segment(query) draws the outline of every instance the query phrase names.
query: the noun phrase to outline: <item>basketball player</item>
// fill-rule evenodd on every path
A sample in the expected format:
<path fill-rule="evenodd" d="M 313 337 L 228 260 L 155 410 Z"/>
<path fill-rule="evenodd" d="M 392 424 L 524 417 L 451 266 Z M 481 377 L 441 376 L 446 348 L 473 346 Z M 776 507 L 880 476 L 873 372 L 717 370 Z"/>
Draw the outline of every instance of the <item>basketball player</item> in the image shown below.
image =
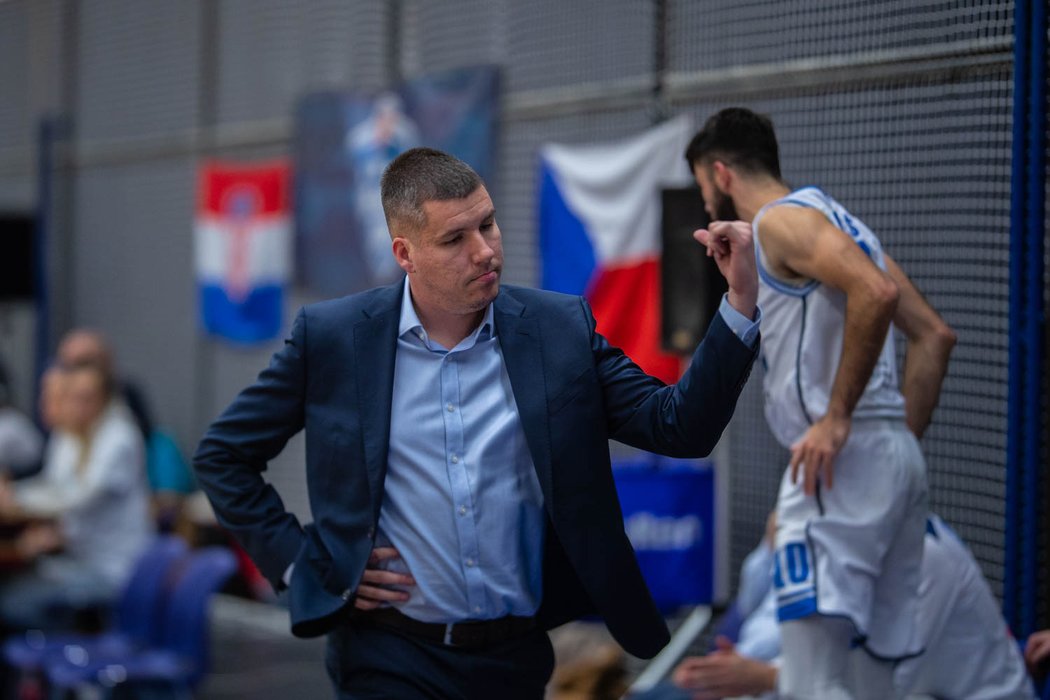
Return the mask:
<path fill-rule="evenodd" d="M 777 141 L 770 120 L 745 109 L 731 107 L 710 118 L 685 152 L 712 219 L 751 221 L 760 276 L 766 416 L 774 435 L 792 454 L 778 496 L 775 581 L 784 652 L 777 690 L 784 698 L 893 698 L 893 661 L 920 653 L 922 646 L 915 628 L 918 581 L 927 508 L 925 465 L 917 440 L 931 420 L 955 335 L 885 252 L 873 232 L 831 197 L 813 186 L 793 191 L 781 180 Z M 891 321 L 907 338 L 903 383 L 899 389 Z"/>
<path fill-rule="evenodd" d="M 970 700 L 1036 700 L 1019 647 L 1010 635 L 991 590 L 970 550 L 938 516 L 931 514 L 927 522 L 919 592 L 918 626 L 926 649 L 923 654 L 903 661 L 895 670 L 895 687 L 909 698 L 966 698 Z M 735 648 L 727 638 L 718 639 L 719 649 L 706 656 L 685 658 L 673 673 L 673 685 L 664 685 L 642 695 L 632 696 L 632 700 L 711 700 L 715 698 L 747 696 L 774 699 L 778 667 L 771 659 L 779 652 L 780 640 L 776 631 L 773 607 L 762 603 L 747 618 L 751 630 L 761 630 L 750 639 L 742 627 L 739 642 Z M 764 654 L 755 654 L 757 636 Z"/>

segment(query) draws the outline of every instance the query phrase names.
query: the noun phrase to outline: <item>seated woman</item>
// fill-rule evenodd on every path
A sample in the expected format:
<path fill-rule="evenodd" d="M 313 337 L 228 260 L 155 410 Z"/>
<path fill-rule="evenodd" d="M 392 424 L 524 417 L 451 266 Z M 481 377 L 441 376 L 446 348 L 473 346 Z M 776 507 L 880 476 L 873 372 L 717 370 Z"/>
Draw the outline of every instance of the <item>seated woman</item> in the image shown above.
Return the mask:
<path fill-rule="evenodd" d="M 70 617 L 56 614 L 60 610 L 70 611 L 114 599 L 152 534 L 142 438 L 122 403 L 112 400 L 112 381 L 100 367 L 88 365 L 53 371 L 47 410 L 55 426 L 47 445 L 42 472 L 33 478 L 0 486 L 0 513 L 12 518 L 24 518 L 30 523 L 16 542 L 21 555 L 36 559 L 31 569 L 0 585 L 0 621 L 12 628 L 51 628 L 68 624 Z"/>

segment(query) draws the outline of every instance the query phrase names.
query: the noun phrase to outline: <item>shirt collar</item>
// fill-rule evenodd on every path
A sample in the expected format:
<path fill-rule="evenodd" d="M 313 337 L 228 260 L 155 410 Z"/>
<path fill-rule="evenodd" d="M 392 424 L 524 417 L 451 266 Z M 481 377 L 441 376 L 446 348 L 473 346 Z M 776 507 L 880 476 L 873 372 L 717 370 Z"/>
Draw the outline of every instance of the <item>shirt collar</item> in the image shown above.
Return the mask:
<path fill-rule="evenodd" d="M 442 349 L 440 345 L 432 343 L 415 310 L 411 296 L 408 276 L 406 275 L 404 283 L 398 333 L 398 338 L 405 338 L 407 334 L 411 334 L 419 339 L 431 350 Z M 459 344 L 456 348 L 465 349 L 479 342 L 495 337 L 494 328 L 494 315 L 493 306 L 491 302 L 486 308 L 483 318 L 478 327 Z"/>

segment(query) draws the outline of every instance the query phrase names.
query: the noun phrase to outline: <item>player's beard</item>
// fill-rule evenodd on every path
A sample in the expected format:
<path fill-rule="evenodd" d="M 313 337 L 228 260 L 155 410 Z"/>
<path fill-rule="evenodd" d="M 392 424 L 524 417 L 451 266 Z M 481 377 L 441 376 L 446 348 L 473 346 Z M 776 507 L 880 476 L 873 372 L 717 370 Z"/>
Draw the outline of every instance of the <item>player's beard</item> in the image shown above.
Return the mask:
<path fill-rule="evenodd" d="M 726 221 L 735 221 L 740 219 L 733 201 L 731 197 L 721 190 L 715 185 L 715 195 L 714 208 L 717 220 Z"/>

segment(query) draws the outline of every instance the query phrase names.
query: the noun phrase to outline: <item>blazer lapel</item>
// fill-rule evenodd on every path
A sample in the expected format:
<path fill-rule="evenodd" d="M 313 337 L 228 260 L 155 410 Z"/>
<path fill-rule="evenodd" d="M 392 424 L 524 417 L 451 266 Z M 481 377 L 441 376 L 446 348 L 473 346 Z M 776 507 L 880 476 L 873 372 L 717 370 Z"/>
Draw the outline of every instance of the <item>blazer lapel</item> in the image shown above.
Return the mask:
<path fill-rule="evenodd" d="M 494 319 L 502 353 L 523 428 L 549 513 L 553 513 L 552 469 L 546 393 L 543 368 L 542 341 L 539 325 L 535 319 L 526 316 L 526 306 L 502 290 L 494 302 Z"/>
<path fill-rule="evenodd" d="M 377 522 L 383 497 L 383 488 L 389 448 L 390 421 L 397 337 L 403 281 L 383 289 L 376 300 L 364 310 L 365 318 L 354 325 L 355 372 L 358 390 L 357 405 L 361 407 L 361 419 L 365 461 L 372 498 L 373 522 Z"/>

